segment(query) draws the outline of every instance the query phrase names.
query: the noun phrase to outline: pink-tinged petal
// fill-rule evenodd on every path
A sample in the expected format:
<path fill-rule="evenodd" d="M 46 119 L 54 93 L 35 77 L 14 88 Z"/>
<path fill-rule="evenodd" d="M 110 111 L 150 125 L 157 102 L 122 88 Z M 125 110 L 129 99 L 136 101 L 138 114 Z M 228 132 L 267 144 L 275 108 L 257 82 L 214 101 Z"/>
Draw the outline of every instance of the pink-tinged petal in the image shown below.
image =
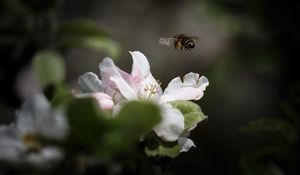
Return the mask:
<path fill-rule="evenodd" d="M 194 73 L 190 73 L 185 75 L 183 79 L 183 81 L 178 77 L 174 78 L 169 84 L 167 88 L 165 90 L 163 95 L 160 100 L 164 102 L 179 100 L 198 100 L 203 97 L 204 91 L 209 84 L 208 79 L 202 75 L 199 79 L 199 74 Z"/>
<path fill-rule="evenodd" d="M 184 128 L 184 117 L 180 111 L 174 108 L 171 105 L 165 104 L 163 105 L 162 106 L 162 120 L 159 124 L 155 126 L 153 130 L 155 131 L 157 135 L 165 141 L 169 142 L 176 141 L 181 133 L 183 132 Z"/>
<path fill-rule="evenodd" d="M 128 100 L 133 100 L 137 99 L 137 94 L 134 90 L 130 85 L 130 76 L 126 76 L 125 72 L 121 71 L 120 70 L 119 68 L 115 66 L 111 58 L 104 58 L 102 62 L 99 65 L 99 67 L 101 72 L 101 76 L 104 84 L 115 90 L 119 92 Z"/>
<path fill-rule="evenodd" d="M 117 71 L 118 70 L 120 74 L 123 78 L 136 93 L 137 89 L 138 91 L 139 85 L 131 76 L 131 75 L 126 72 L 122 70 L 117 67 Z"/>
<path fill-rule="evenodd" d="M 138 51 L 134 51 L 129 53 L 132 55 L 133 63 L 132 67 L 131 76 L 135 81 L 135 82 L 139 84 L 142 81 L 150 74 L 150 66 L 148 61 L 144 54 Z"/>
<path fill-rule="evenodd" d="M 111 100 L 102 100 L 97 103 L 99 103 L 102 110 L 109 110 L 113 109 L 114 105 L 114 102 Z"/>
<path fill-rule="evenodd" d="M 104 93 L 98 92 L 100 93 L 93 93 L 92 96 L 93 97 L 98 101 L 105 100 L 112 100 L 112 97 Z"/>
<path fill-rule="evenodd" d="M 111 96 L 108 95 L 103 93 L 93 93 L 91 96 L 96 99 L 97 102 L 102 110 L 108 110 L 113 109 L 114 105 L 114 103 Z"/>

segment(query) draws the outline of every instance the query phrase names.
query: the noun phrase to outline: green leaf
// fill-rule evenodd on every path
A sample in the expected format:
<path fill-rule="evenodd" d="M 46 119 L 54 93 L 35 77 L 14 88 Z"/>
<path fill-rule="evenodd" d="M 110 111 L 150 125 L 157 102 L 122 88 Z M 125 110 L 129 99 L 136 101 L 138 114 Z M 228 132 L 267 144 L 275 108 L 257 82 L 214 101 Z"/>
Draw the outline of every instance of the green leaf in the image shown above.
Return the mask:
<path fill-rule="evenodd" d="M 246 126 L 240 129 L 242 131 L 247 133 L 256 135 L 260 137 L 266 138 L 269 140 L 284 143 L 287 141 L 291 143 L 296 142 L 298 138 L 297 131 L 296 127 L 289 122 L 285 120 L 278 118 L 263 118 L 258 120 L 257 120 L 250 123 Z"/>
<path fill-rule="evenodd" d="M 203 113 L 199 105 L 190 101 L 174 101 L 169 103 L 171 104 L 171 105 L 181 111 L 181 112 L 184 116 L 185 131 L 193 127 L 198 123 L 207 118 L 207 116 L 203 114 Z"/>
<path fill-rule="evenodd" d="M 105 138 L 104 145 L 105 146 L 104 150 L 114 152 L 121 152 L 133 150 L 134 146 L 138 145 L 140 139 L 142 135 L 151 130 L 156 124 L 160 122 L 161 119 L 159 107 L 152 103 L 146 102 L 128 102 L 122 109 L 119 113 L 113 120 L 115 127 L 114 131 L 108 133 Z"/>
<path fill-rule="evenodd" d="M 282 171 L 282 170 L 274 160 L 275 157 L 277 161 L 278 160 L 282 160 L 283 157 L 281 148 L 276 146 L 267 146 L 260 149 L 251 152 L 244 155 L 240 158 L 239 162 L 242 168 L 246 175 L 248 174 L 265 175 L 273 175 L 278 174 L 278 172 Z"/>
<path fill-rule="evenodd" d="M 65 67 L 64 62 L 62 58 L 58 53 L 50 51 L 41 51 L 36 54 L 33 59 L 33 68 L 36 76 L 41 86 L 44 88 L 49 85 L 54 85 L 59 84 L 63 82 L 65 77 Z"/>
<path fill-rule="evenodd" d="M 51 104 L 54 106 L 65 106 L 69 104 L 73 99 L 74 98 L 72 93 L 68 88 L 63 85 L 59 85 L 55 87 L 55 89 L 53 97 L 51 100 Z"/>
<path fill-rule="evenodd" d="M 30 11 L 30 10 L 26 4 L 27 3 L 24 3 L 20 0 L 3 0 L 1 5 L 4 5 L 5 9 L 6 9 L 17 14 L 19 13 L 24 15 L 25 14 L 29 13 Z"/>
<path fill-rule="evenodd" d="M 177 156 L 180 152 L 180 148 L 177 142 L 166 142 L 157 137 L 155 133 L 153 132 L 151 132 L 147 134 L 144 139 L 145 139 L 147 144 L 145 148 L 145 151 L 146 155 L 153 157 L 157 156 L 158 157 L 169 157 L 173 158 Z"/>
<path fill-rule="evenodd" d="M 89 98 L 85 98 L 83 99 L 74 99 L 70 104 L 67 111 L 69 122 L 71 126 L 72 130 L 72 134 L 71 134 L 73 141 L 77 144 L 81 144 L 93 150 L 97 150 L 98 146 L 101 142 L 101 136 L 106 132 L 108 132 L 111 126 L 108 120 L 104 117 L 99 108 L 93 99 Z"/>
<path fill-rule="evenodd" d="M 94 22 L 83 20 L 79 20 L 77 21 L 73 21 L 65 24 L 61 27 L 59 31 L 61 39 L 61 45 L 64 47 L 83 47 L 96 50 L 102 50 L 106 51 L 109 56 L 113 57 L 117 57 L 120 53 L 121 48 L 119 44 L 111 38 L 108 33 L 98 27 Z"/>
<path fill-rule="evenodd" d="M 148 156 L 153 156 L 166 157 L 175 158 L 180 153 L 180 149 L 178 145 L 176 144 L 177 145 L 173 144 L 175 145 L 159 145 L 157 149 L 153 150 L 148 149 L 148 147 L 146 147 L 145 152 Z"/>

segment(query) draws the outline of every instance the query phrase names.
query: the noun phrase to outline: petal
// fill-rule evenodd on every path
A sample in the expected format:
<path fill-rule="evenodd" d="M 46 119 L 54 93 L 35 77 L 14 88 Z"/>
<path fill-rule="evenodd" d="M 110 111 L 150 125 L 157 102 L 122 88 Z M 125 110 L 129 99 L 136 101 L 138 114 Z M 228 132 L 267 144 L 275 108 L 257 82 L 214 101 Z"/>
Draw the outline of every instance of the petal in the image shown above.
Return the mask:
<path fill-rule="evenodd" d="M 44 95 L 38 94 L 27 100 L 21 109 L 17 114 L 17 121 L 16 125 L 20 133 L 31 133 L 46 137 L 58 139 L 63 139 L 67 134 L 68 128 L 68 124 L 66 119 L 62 111 L 56 110 L 51 109 L 51 107 Z"/>
<path fill-rule="evenodd" d="M 44 168 L 44 165 L 48 166 L 55 162 L 60 160 L 64 157 L 64 153 L 59 149 L 55 147 L 44 147 L 40 152 L 36 153 L 35 152 L 28 154 L 25 160 L 30 163 L 36 166 L 43 166 Z"/>
<path fill-rule="evenodd" d="M 112 100 L 112 97 L 104 93 L 99 92 L 97 93 L 93 93 L 92 96 L 93 97 L 98 101 L 105 100 Z"/>
<path fill-rule="evenodd" d="M 0 138 L 1 139 L 0 148 L 0 160 L 15 162 L 19 161 L 20 157 L 26 152 L 26 148 L 25 145 L 22 144 L 20 140 L 11 140 Z"/>
<path fill-rule="evenodd" d="M 129 101 L 123 99 L 121 100 L 117 103 L 115 105 L 112 112 L 112 117 L 116 117 L 125 105 L 128 104 Z"/>
<path fill-rule="evenodd" d="M 48 101 L 44 96 L 40 94 L 41 95 L 36 95 L 32 100 L 33 105 L 35 110 L 33 111 L 34 113 L 32 114 L 35 122 L 36 132 L 38 134 L 45 137 L 56 139 L 61 139 L 65 138 L 68 133 L 69 126 L 65 116 L 64 117 L 63 111 L 57 110 L 52 109 L 49 102 Z M 45 104 L 43 105 L 39 105 L 43 103 Z"/>
<path fill-rule="evenodd" d="M 114 105 L 114 102 L 111 100 L 102 100 L 97 103 L 99 103 L 102 110 L 109 110 L 113 109 Z"/>
<path fill-rule="evenodd" d="M 100 80 L 99 79 L 97 75 L 91 72 L 88 72 L 82 75 L 78 78 L 78 83 L 82 91 L 86 93 L 97 92 L 102 92 L 104 89 L 102 85 L 102 81 Z"/>
<path fill-rule="evenodd" d="M 96 99 L 97 102 L 102 110 L 109 110 L 113 108 L 114 107 L 114 103 L 111 96 L 108 95 L 103 93 L 94 93 L 93 92 L 92 97 Z"/>
<path fill-rule="evenodd" d="M 131 74 L 132 78 L 138 83 L 139 83 L 145 79 L 150 73 L 150 66 L 148 61 L 144 54 L 138 51 L 130 52 L 131 56 L 132 55 L 133 62 Z"/>
<path fill-rule="evenodd" d="M 126 75 L 122 70 L 120 73 L 120 69 L 114 65 L 112 59 L 108 58 L 104 58 L 104 59 L 99 65 L 100 70 L 102 79 L 106 86 L 108 86 L 113 89 L 119 92 L 128 100 L 132 100 L 137 99 L 137 94 L 133 89 L 128 82 L 130 81 L 130 77 L 128 76 L 124 76 Z M 126 80 L 123 78 L 127 78 Z M 123 76 L 121 75 L 122 73 L 123 75 Z"/>
<path fill-rule="evenodd" d="M 169 142 L 176 141 L 181 133 L 183 132 L 184 128 L 184 118 L 181 112 L 170 105 L 168 104 L 163 104 L 162 107 L 162 121 L 157 125 L 153 129 L 159 137 L 160 137 L 165 141 Z"/>
<path fill-rule="evenodd" d="M 131 75 L 126 72 L 122 70 L 117 67 L 118 72 L 119 72 L 122 77 L 129 85 L 134 91 L 138 91 L 137 90 L 139 86 L 139 85 L 131 76 Z"/>
<path fill-rule="evenodd" d="M 44 96 L 39 94 L 27 99 L 26 100 L 24 104 L 22 105 L 21 110 L 16 112 L 17 119 L 16 124 L 18 130 L 22 133 L 36 133 L 37 121 L 40 117 L 42 117 L 50 111 L 50 105 L 49 103 Z"/>
<path fill-rule="evenodd" d="M 123 107 L 128 101 L 122 100 L 116 104 L 113 109 L 113 116 L 112 114 L 113 117 L 117 115 L 121 110 Z"/>
<path fill-rule="evenodd" d="M 180 77 L 177 77 L 172 80 L 169 84 L 167 88 L 165 89 L 164 94 L 161 99 L 161 101 L 168 102 L 166 101 L 185 100 L 198 100 L 202 97 L 204 93 L 203 92 L 209 84 L 208 79 L 202 75 L 199 79 L 199 74 L 194 73 L 190 73 L 185 75 L 183 79 L 183 81 L 181 81 Z"/>
<path fill-rule="evenodd" d="M 184 137 L 179 137 L 178 140 L 178 144 L 180 148 L 180 152 L 186 152 L 190 150 L 190 148 L 195 147 L 196 147 L 194 143 L 191 139 Z"/>
<path fill-rule="evenodd" d="M 99 67 L 101 71 L 101 75 L 103 82 L 110 87 L 118 91 L 128 100 L 132 100 L 137 99 L 137 95 L 135 92 L 124 78 L 119 71 L 119 68 L 115 66 L 114 62 L 109 58 L 104 58 L 102 62 L 99 65 Z"/>
<path fill-rule="evenodd" d="M 0 137 L 0 160 L 15 162 L 19 161 L 20 156 L 26 151 L 26 147 L 17 136 L 15 126 L 10 126 L 1 126 Z"/>

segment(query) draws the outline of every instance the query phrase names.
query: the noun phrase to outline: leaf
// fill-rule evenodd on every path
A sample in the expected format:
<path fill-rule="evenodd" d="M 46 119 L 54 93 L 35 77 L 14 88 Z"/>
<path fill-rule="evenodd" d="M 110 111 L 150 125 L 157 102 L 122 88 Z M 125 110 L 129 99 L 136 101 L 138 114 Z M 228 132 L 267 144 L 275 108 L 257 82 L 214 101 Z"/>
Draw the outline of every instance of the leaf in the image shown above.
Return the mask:
<path fill-rule="evenodd" d="M 145 152 L 148 156 L 152 156 L 167 157 L 174 158 L 179 155 L 180 151 L 180 149 L 178 145 L 176 144 L 172 144 L 168 145 L 159 145 L 156 149 L 152 150 L 147 147 L 146 146 Z"/>
<path fill-rule="evenodd" d="M 280 166 L 277 165 L 278 161 L 274 161 L 277 160 L 281 160 L 281 162 L 284 158 L 284 156 L 282 155 L 282 151 L 283 152 L 280 147 L 271 145 L 272 146 L 267 146 L 257 150 L 253 151 L 242 156 L 239 161 L 242 168 L 246 175 L 248 174 L 265 175 L 269 175 L 284 174 Z"/>
<path fill-rule="evenodd" d="M 63 107 L 69 104 L 73 99 L 73 95 L 68 88 L 63 85 L 59 85 L 55 87 L 55 89 L 53 97 L 51 100 L 51 104 L 54 106 L 63 106 Z"/>
<path fill-rule="evenodd" d="M 250 123 L 246 126 L 240 129 L 242 131 L 247 133 L 256 135 L 262 137 L 267 138 L 270 140 L 278 142 L 278 141 L 283 143 L 287 141 L 291 143 L 296 142 L 298 138 L 297 131 L 297 129 L 292 124 L 285 120 L 278 118 L 263 118 L 258 120 L 257 120 Z"/>
<path fill-rule="evenodd" d="M 151 132 L 152 133 L 147 134 L 145 138 L 147 144 L 145 148 L 145 152 L 147 156 L 156 157 L 154 156 L 161 157 L 166 157 L 175 158 L 180 152 L 180 148 L 177 142 L 166 142 L 161 139 L 157 137 L 155 133 Z"/>
<path fill-rule="evenodd" d="M 38 80 L 41 86 L 44 88 L 49 85 L 53 85 L 62 83 L 64 81 L 65 77 L 65 66 L 62 57 L 58 53 L 50 51 L 41 51 L 36 54 L 33 59 L 33 69 Z"/>
<path fill-rule="evenodd" d="M 104 133 L 109 131 L 110 125 L 109 121 L 105 119 L 105 118 L 101 112 L 93 99 L 89 98 L 84 98 L 82 99 L 74 99 L 70 104 L 67 111 L 68 117 L 72 130 L 72 134 L 73 140 L 76 144 L 83 145 L 91 149 L 96 150 L 101 142 L 101 137 Z"/>
<path fill-rule="evenodd" d="M 106 51 L 109 56 L 113 57 L 113 58 L 118 56 L 120 54 L 120 50 L 121 50 L 120 46 L 116 41 L 112 40 L 108 33 L 101 29 L 94 23 L 90 21 L 84 20 L 78 20 L 76 21 L 68 22 L 61 27 L 59 31 L 61 39 L 61 45 L 64 47 L 83 47 L 96 50 L 102 50 Z"/>
<path fill-rule="evenodd" d="M 207 116 L 203 114 L 203 113 L 199 105 L 190 101 L 174 101 L 169 103 L 171 104 L 171 105 L 181 111 L 181 112 L 184 116 L 185 131 L 186 130 L 188 130 L 192 128 L 198 124 L 196 123 L 198 123 L 207 118 Z"/>
<path fill-rule="evenodd" d="M 161 119 L 159 107 L 149 102 L 128 102 L 122 109 L 119 113 L 114 119 L 113 121 L 115 125 L 115 130 L 107 134 L 105 138 L 106 138 L 104 142 L 105 146 L 104 150 L 114 152 L 121 152 L 133 150 L 134 146 L 138 144 L 140 139 L 142 135 L 151 130 L 156 124 L 160 122 Z"/>
<path fill-rule="evenodd" d="M 70 32 L 70 36 L 72 34 L 75 34 L 83 36 L 101 36 L 105 37 L 109 35 L 107 32 L 99 28 L 93 21 L 85 20 L 73 20 L 75 21 L 71 21 L 64 24 L 60 27 L 60 32 L 62 33 L 66 33 Z"/>
<path fill-rule="evenodd" d="M 27 3 L 24 3 L 20 0 L 3 0 L 2 3 L 6 9 L 12 12 L 17 14 L 19 13 L 24 15 L 25 14 L 29 13 L 30 11 L 30 10 L 26 4 Z"/>

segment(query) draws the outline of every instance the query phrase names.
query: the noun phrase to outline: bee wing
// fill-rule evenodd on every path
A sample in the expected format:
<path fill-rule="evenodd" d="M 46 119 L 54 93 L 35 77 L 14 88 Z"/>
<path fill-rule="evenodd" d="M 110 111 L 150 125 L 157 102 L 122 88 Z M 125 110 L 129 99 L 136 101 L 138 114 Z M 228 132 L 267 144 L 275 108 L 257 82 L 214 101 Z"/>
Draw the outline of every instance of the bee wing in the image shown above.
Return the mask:
<path fill-rule="evenodd" d="M 158 42 L 159 43 L 163 45 L 169 46 L 173 40 L 173 38 L 160 38 Z"/>

